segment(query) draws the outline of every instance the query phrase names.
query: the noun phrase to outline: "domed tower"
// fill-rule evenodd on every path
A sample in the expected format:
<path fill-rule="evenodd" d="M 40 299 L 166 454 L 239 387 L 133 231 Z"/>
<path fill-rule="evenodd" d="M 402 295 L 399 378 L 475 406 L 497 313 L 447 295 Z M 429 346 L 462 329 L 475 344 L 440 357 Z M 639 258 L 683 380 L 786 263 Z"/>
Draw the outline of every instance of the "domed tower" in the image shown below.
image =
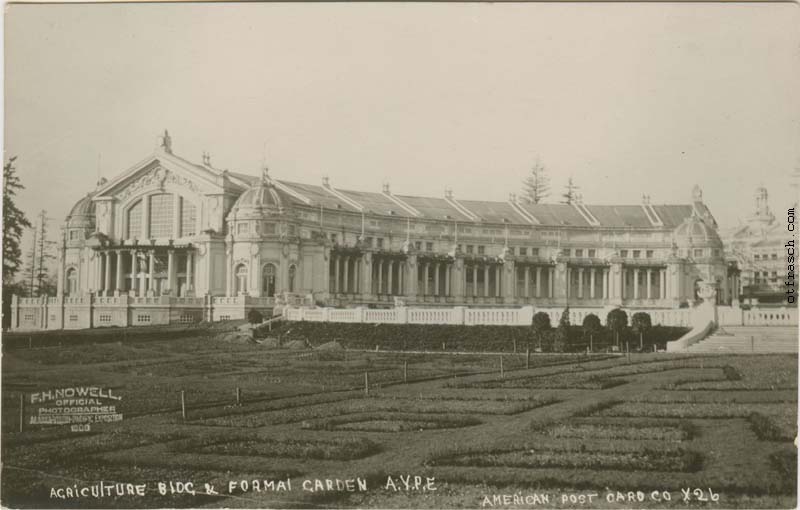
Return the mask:
<path fill-rule="evenodd" d="M 676 256 L 688 263 L 682 264 L 681 279 L 678 283 L 683 298 L 690 301 L 698 298 L 699 282 L 713 283 L 718 290 L 718 296 L 727 295 L 727 266 L 724 259 L 723 244 L 715 228 L 697 214 L 692 214 L 683 221 L 673 232 L 673 242 L 677 251 Z"/>
<path fill-rule="evenodd" d="M 72 296 L 89 291 L 91 286 L 89 266 L 92 253 L 86 242 L 96 230 L 96 209 L 93 200 L 93 193 L 90 192 L 76 203 L 69 212 L 62 227 L 63 241 L 58 251 L 58 268 L 57 291 L 58 295 L 65 295 Z"/>
<path fill-rule="evenodd" d="M 753 213 L 748 219 L 751 227 L 757 230 L 762 230 L 774 222 L 775 218 L 768 205 L 768 192 L 766 188 L 760 185 L 754 192 L 755 209 Z"/>
<path fill-rule="evenodd" d="M 95 231 L 96 225 L 96 209 L 92 193 L 88 193 L 85 197 L 81 198 L 72 208 L 66 218 L 64 226 L 66 244 L 68 247 L 75 246 L 83 246 L 83 242 Z"/>
<path fill-rule="evenodd" d="M 228 226 L 227 251 L 228 255 L 228 295 L 242 295 L 273 297 L 283 291 L 295 292 L 299 241 L 297 234 L 297 217 L 291 206 L 290 198 L 278 189 L 265 167 L 260 179 L 251 185 L 236 201 L 226 218 Z"/>

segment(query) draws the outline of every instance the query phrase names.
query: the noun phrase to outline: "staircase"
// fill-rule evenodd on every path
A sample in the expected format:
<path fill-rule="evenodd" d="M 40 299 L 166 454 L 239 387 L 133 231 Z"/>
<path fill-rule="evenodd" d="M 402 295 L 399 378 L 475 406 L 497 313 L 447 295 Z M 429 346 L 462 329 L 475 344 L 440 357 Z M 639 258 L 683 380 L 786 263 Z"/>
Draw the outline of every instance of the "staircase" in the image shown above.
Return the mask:
<path fill-rule="evenodd" d="M 715 333 L 703 340 L 688 347 L 687 352 L 708 353 L 798 353 L 798 328 L 790 326 L 725 326 L 719 328 Z"/>

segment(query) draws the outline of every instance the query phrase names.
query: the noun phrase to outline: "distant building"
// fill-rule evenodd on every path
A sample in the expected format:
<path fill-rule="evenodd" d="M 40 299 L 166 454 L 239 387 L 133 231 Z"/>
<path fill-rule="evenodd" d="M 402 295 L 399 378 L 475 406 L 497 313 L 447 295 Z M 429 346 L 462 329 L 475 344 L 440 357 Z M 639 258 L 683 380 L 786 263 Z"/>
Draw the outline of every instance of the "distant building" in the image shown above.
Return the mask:
<path fill-rule="evenodd" d="M 51 298 L 14 298 L 13 327 L 54 329 L 157 324 L 243 318 L 249 309 L 268 311 L 278 302 L 389 308 L 397 302 L 420 306 L 501 306 L 678 308 L 696 300 L 698 281 L 716 282 L 722 296 L 730 296 L 731 282 L 716 224 L 697 186 L 685 204 L 653 205 L 646 196 L 640 205 L 525 204 L 512 195 L 507 201 L 459 200 L 449 190 L 441 197 L 397 195 L 386 184 L 380 193 L 336 189 L 326 177 L 320 186 L 275 179 L 265 169 L 260 177 L 215 168 L 206 154 L 199 165 L 174 154 L 168 133 L 157 151 L 81 198 L 67 216 L 58 255 L 58 296 Z"/>
<path fill-rule="evenodd" d="M 785 224 L 777 220 L 768 205 L 768 190 L 764 187 L 760 187 L 755 190 L 754 199 L 754 210 L 746 219 L 746 223 L 723 233 L 727 260 L 737 265 L 740 272 L 738 290 L 740 299 L 747 304 L 769 303 L 776 304 L 786 304 L 786 291 L 785 280 L 787 273 L 786 251 L 785 244 L 788 238 Z"/>

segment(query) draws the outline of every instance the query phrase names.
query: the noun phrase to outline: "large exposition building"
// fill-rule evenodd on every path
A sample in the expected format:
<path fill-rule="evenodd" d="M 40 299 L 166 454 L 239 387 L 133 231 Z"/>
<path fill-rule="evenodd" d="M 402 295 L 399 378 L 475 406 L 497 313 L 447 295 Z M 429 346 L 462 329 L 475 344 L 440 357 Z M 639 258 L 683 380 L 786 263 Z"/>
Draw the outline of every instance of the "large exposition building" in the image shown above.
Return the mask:
<path fill-rule="evenodd" d="M 511 196 L 503 202 L 458 199 L 449 191 L 436 198 L 394 194 L 386 184 L 380 192 L 353 191 L 335 188 L 326 178 L 320 186 L 275 179 L 265 171 L 258 177 L 215 169 L 206 154 L 199 165 L 175 155 L 167 133 L 156 152 L 79 199 L 65 220 L 58 255 L 58 296 L 14 299 L 12 325 L 15 329 L 121 326 L 243 318 L 249 309 L 270 310 L 277 303 L 304 303 L 309 305 L 386 307 L 401 303 L 420 306 L 625 306 L 631 308 L 677 308 L 694 302 L 698 280 L 717 283 L 722 301 L 735 298 L 715 221 L 695 186 L 685 204 L 653 205 L 646 199 L 638 205 L 526 204 Z"/>

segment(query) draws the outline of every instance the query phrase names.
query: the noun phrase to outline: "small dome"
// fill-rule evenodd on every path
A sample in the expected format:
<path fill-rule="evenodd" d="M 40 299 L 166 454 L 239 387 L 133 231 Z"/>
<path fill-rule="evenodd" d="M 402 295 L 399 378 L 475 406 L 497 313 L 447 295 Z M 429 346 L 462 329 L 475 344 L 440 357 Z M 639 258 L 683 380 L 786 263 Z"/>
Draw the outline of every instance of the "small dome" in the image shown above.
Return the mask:
<path fill-rule="evenodd" d="M 260 218 L 270 215 L 279 215 L 284 213 L 284 203 L 281 192 L 277 190 L 272 180 L 265 171 L 261 179 L 250 187 L 237 199 L 230 212 L 229 219 L 235 219 Z"/>
<path fill-rule="evenodd" d="M 67 227 L 78 228 L 95 228 L 95 219 L 96 207 L 94 202 L 92 193 L 89 193 L 77 202 L 72 208 L 66 219 L 66 223 Z"/>
<path fill-rule="evenodd" d="M 722 247 L 722 242 L 718 234 L 714 228 L 710 226 L 700 217 L 696 215 L 688 216 L 673 232 L 676 243 L 680 248 L 693 247 Z"/>

